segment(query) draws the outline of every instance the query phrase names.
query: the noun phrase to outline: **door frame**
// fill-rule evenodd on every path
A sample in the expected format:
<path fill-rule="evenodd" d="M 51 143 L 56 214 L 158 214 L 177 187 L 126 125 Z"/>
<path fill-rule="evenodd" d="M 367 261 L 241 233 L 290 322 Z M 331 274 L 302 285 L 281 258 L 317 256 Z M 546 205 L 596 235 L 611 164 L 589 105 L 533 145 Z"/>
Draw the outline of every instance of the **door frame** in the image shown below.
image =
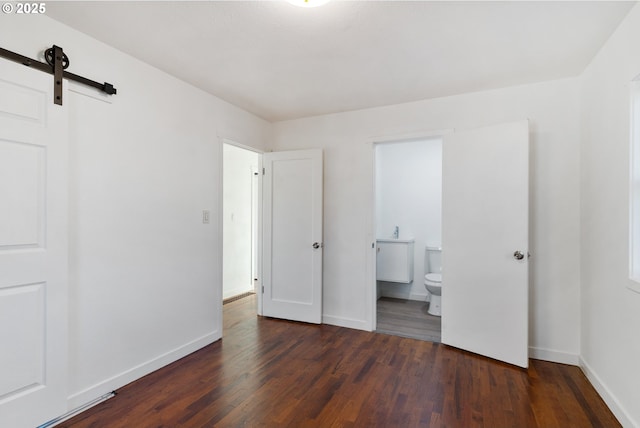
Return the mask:
<path fill-rule="evenodd" d="M 454 129 L 427 130 L 413 133 L 396 134 L 372 137 L 368 139 L 366 143 L 368 147 L 370 171 L 370 197 L 369 214 L 365 222 L 367 241 L 365 250 L 367 255 L 366 260 L 366 275 L 369 285 L 366 289 L 366 298 L 369 303 L 367 306 L 366 318 L 368 322 L 369 331 L 375 331 L 377 324 L 377 292 L 376 269 L 376 227 L 377 223 L 376 212 L 376 147 L 380 144 L 389 144 L 400 143 L 423 139 L 441 138 L 444 145 L 444 135 L 454 132 Z"/>
<path fill-rule="evenodd" d="M 218 280 L 219 286 L 217 292 L 216 307 L 218 311 L 218 321 L 220 328 L 220 337 L 223 337 L 223 283 L 224 251 L 223 247 L 224 237 L 224 219 L 222 214 L 224 209 L 224 185 L 223 170 L 224 166 L 223 153 L 224 144 L 226 144 L 256 153 L 259 157 L 258 161 L 257 210 L 255 242 L 256 254 L 252 254 L 252 258 L 255 257 L 257 279 L 254 283 L 257 298 L 256 311 L 257 315 L 262 315 L 262 293 L 260 292 L 262 285 L 262 190 L 263 173 L 261 175 L 264 151 L 242 143 L 238 143 L 237 140 L 218 135 L 218 178 L 219 182 L 218 195 L 218 202 L 219 212 L 217 225 L 219 240 L 217 245 L 220 256 L 215 264 L 219 264 L 219 271 Z"/>

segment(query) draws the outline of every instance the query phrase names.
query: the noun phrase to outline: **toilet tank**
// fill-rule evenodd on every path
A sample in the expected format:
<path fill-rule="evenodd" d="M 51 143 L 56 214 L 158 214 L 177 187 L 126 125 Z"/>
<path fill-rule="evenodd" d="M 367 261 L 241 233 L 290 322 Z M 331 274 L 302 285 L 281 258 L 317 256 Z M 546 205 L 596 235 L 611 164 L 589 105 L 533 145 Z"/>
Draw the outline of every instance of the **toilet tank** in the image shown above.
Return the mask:
<path fill-rule="evenodd" d="M 425 255 L 426 255 L 425 266 L 425 273 L 441 273 L 442 269 L 441 259 L 442 255 L 442 247 L 428 246 L 427 245 Z"/>
<path fill-rule="evenodd" d="M 376 269 L 376 279 L 380 281 L 403 283 L 410 283 L 413 281 L 414 269 L 414 239 L 377 239 L 377 246 Z"/>

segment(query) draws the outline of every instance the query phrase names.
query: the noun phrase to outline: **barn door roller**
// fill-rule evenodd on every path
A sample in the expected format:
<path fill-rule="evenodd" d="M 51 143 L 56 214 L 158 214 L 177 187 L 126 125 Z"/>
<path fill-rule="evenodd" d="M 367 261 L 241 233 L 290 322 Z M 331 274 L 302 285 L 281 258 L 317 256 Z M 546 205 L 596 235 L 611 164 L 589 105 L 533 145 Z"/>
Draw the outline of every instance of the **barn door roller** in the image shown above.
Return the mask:
<path fill-rule="evenodd" d="M 45 55 L 46 63 L 31 59 L 22 55 L 0 48 L 0 57 L 28 66 L 53 75 L 54 77 L 54 103 L 58 105 L 62 105 L 62 91 L 63 79 L 71 80 L 93 87 L 110 95 L 115 95 L 117 91 L 112 84 L 106 82 L 100 83 L 72 73 L 65 71 L 70 62 L 69 59 L 60 46 L 53 45 L 53 47 L 46 50 Z"/>

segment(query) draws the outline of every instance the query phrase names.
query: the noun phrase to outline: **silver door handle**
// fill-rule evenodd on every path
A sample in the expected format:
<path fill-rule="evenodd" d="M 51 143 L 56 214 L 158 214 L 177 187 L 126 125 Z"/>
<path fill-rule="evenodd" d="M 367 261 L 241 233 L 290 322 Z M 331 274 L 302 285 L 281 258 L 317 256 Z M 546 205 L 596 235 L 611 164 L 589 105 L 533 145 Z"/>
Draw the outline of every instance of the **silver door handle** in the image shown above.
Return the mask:
<path fill-rule="evenodd" d="M 517 260 L 521 260 L 524 259 L 524 253 L 520 251 L 516 251 L 513 253 L 513 257 Z"/>

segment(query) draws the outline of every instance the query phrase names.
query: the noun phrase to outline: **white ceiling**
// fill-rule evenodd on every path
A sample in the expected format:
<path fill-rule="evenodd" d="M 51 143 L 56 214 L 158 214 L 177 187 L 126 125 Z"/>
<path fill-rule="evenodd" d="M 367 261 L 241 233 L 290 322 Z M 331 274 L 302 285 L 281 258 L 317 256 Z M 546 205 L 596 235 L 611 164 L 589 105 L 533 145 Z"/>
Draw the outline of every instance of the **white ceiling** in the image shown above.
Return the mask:
<path fill-rule="evenodd" d="M 610 1 L 461 2 L 409 1 L 333 1 L 319 8 L 299 8 L 282 1 L 235 1 L 47 2 L 47 15 L 96 38 L 223 99 L 270 121 L 276 121 L 406 102 L 533 82 L 575 76 L 583 70 L 635 3 Z"/>

